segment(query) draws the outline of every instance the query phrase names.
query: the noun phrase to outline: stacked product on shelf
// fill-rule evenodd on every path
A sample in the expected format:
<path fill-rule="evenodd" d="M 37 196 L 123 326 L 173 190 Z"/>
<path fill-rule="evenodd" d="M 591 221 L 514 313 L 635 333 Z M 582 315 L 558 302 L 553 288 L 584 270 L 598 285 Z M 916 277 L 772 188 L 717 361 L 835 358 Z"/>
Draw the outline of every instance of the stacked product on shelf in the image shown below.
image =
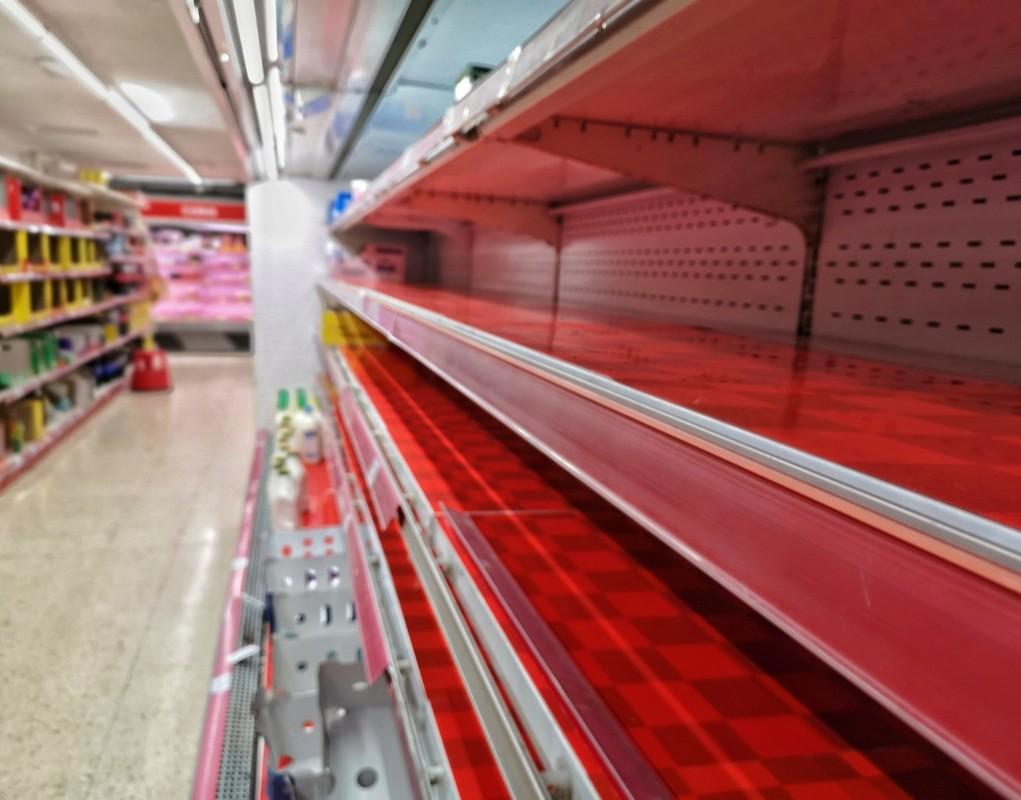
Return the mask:
<path fill-rule="evenodd" d="M 145 274 L 129 267 L 120 232 L 132 231 L 130 219 L 138 213 L 135 200 L 102 187 L 57 180 L 20 166 L 10 166 L 4 178 L 6 190 L 0 209 L 0 449 L 0 487 L 6 484 L 38 459 L 65 434 L 123 388 L 130 346 L 150 331 L 148 292 L 139 280 L 123 280 L 123 274 Z M 135 247 L 144 251 L 144 237 L 135 237 Z"/>
<path fill-rule="evenodd" d="M 230 678 L 230 706 L 238 711 L 227 715 L 228 694 L 222 691 L 211 692 L 193 796 L 215 796 L 217 784 L 251 788 L 252 796 L 274 799 L 360 796 L 397 797 L 426 796 L 431 767 L 436 778 L 449 772 L 405 629 L 396 616 L 383 620 L 376 602 L 380 586 L 366 567 L 375 534 L 361 490 L 337 446 L 334 421 L 320 415 L 318 402 L 310 392 L 281 390 L 271 443 L 258 447 L 238 556 L 240 580 L 233 581 L 218 650 L 215 682 Z M 252 714 L 260 742 L 255 760 L 251 759 Z M 402 673 L 390 672 L 391 652 L 401 655 Z M 261 615 L 251 598 L 265 599 Z M 315 514 L 316 500 L 321 503 L 322 515 Z"/>
<path fill-rule="evenodd" d="M 165 285 L 165 294 L 153 311 L 157 322 L 177 322 L 198 323 L 233 322 L 246 323 L 251 320 L 251 294 L 248 255 L 244 235 L 204 231 L 186 231 L 174 228 L 161 227 L 154 230 L 155 253 L 159 274 Z"/>

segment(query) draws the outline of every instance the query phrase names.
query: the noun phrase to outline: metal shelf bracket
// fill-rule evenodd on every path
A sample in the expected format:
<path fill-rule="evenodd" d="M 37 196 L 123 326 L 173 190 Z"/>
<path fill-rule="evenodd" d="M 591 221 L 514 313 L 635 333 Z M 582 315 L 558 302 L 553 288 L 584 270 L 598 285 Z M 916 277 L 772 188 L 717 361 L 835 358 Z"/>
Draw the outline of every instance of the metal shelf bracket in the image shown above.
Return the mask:
<path fill-rule="evenodd" d="M 814 174 L 801 169 L 799 165 L 807 153 L 800 148 L 782 144 L 760 142 L 713 134 L 665 129 L 607 121 L 554 117 L 528 130 L 514 141 L 519 144 L 618 172 L 631 178 L 711 197 L 791 221 L 807 233 L 817 227 L 819 195 Z"/>
<path fill-rule="evenodd" d="M 559 234 L 559 223 L 550 213 L 547 204 L 538 202 L 491 196 L 428 191 L 415 191 L 402 203 L 406 207 L 423 212 L 474 223 L 483 226 L 523 235 L 546 242 L 552 246 L 556 246 Z"/>

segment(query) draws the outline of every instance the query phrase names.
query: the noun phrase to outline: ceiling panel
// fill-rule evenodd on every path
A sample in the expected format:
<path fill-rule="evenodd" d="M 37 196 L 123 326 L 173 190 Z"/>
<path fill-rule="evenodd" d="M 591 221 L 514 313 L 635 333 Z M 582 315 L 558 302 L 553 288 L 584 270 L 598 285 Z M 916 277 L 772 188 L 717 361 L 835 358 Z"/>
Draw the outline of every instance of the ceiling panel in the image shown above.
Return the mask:
<path fill-rule="evenodd" d="M 153 125 L 201 174 L 213 177 L 242 177 L 243 173 L 222 118 L 196 66 L 168 3 L 176 0 L 28 0 L 33 12 L 102 80 L 112 85 L 125 81 L 148 85 L 164 94 L 176 113 L 167 125 Z M 41 60 L 46 54 L 4 13 L 0 13 L 0 143 L 3 152 L 20 157 L 36 151 L 87 166 L 117 171 L 179 177 L 179 172 L 113 111 L 70 76 L 59 77 L 46 70 Z"/>

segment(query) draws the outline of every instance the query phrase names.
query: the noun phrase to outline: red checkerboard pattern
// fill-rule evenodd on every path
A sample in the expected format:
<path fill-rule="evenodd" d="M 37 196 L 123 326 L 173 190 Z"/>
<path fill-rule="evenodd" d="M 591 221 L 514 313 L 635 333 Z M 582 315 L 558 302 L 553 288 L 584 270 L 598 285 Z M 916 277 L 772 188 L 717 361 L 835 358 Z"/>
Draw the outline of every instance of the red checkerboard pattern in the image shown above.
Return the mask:
<path fill-rule="evenodd" d="M 877 359 L 852 356 L 816 345 L 799 347 L 773 337 L 721 332 L 705 328 L 586 312 L 552 311 L 547 307 L 397 284 L 374 288 L 472 326 L 598 372 L 664 399 L 1013 527 L 1021 527 L 1021 387 L 1005 382 L 960 375 L 961 362 L 945 358 L 946 370 L 916 368 Z"/>
<path fill-rule="evenodd" d="M 380 539 L 412 644 L 426 693 L 436 719 L 459 794 L 463 799 L 508 798 L 502 778 L 426 596 L 419 582 L 396 523 L 380 531 Z M 342 445 L 347 466 L 358 464 L 345 436 Z M 342 418 L 331 401 L 338 426 L 343 429 Z M 363 478 L 359 475 L 363 493 L 365 489 Z"/>
<path fill-rule="evenodd" d="M 475 512 L 475 523 L 665 782 L 681 797 L 858 798 L 880 797 L 971 798 L 989 794 L 960 769 L 829 668 L 491 418 L 395 350 L 348 351 L 347 356 L 431 502 Z"/>
<path fill-rule="evenodd" d="M 305 464 L 309 506 L 302 516 L 301 528 L 321 528 L 339 525 L 339 518 L 335 498 L 330 480 L 329 471 L 325 461 L 318 464 Z"/>

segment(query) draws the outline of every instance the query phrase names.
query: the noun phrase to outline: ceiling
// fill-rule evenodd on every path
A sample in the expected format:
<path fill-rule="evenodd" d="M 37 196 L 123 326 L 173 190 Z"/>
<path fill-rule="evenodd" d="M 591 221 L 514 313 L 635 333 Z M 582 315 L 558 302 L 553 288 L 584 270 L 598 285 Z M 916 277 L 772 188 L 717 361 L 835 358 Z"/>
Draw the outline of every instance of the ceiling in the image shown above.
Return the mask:
<path fill-rule="evenodd" d="M 192 57 L 170 3 L 184 0 L 28 0 L 24 3 L 99 79 L 114 87 L 125 81 L 157 90 L 170 104 L 174 118 L 165 123 L 153 123 L 153 128 L 205 178 L 244 180 L 244 172 L 218 105 Z M 25 160 L 38 153 L 82 167 L 105 169 L 116 174 L 180 177 L 179 171 L 139 135 L 137 131 L 73 77 L 48 71 L 56 62 L 37 44 L 5 13 L 0 15 L 0 153 Z"/>
<path fill-rule="evenodd" d="M 283 69 L 291 103 L 286 174 L 322 178 L 372 178 L 441 117 L 453 100 L 453 86 L 469 64 L 496 65 L 565 4 L 564 0 L 434 0 L 418 28 L 406 26 L 424 0 L 278 0 L 284 19 L 294 18 Z M 184 0 L 21 0 L 103 83 L 118 88 L 126 81 L 153 92 L 169 119 L 160 119 L 131 94 L 131 99 L 146 113 L 154 130 L 206 179 L 247 180 L 238 119 L 252 146 L 252 109 L 235 48 L 228 41 L 232 15 L 222 13 L 231 3 L 218 0 L 190 0 L 202 10 L 205 28 L 193 25 Z M 118 176 L 179 179 L 182 173 L 113 110 L 65 71 L 5 13 L 0 14 L 0 154 L 69 171 L 80 167 L 106 170 Z M 235 63 L 216 64 L 218 52 Z M 337 175 L 338 152 L 347 154 Z M 203 42 L 201 30 L 206 32 L 212 59 Z M 218 69 L 229 90 L 225 92 L 217 75 Z"/>
<path fill-rule="evenodd" d="M 453 88 L 469 64 L 491 67 L 501 64 L 514 48 L 534 33 L 565 4 L 564 0 L 515 0 L 511 2 L 487 2 L 483 0 L 437 0 L 414 38 L 384 95 L 341 172 L 343 178 L 372 178 L 397 158 L 405 148 L 437 122 L 454 99 Z"/>

